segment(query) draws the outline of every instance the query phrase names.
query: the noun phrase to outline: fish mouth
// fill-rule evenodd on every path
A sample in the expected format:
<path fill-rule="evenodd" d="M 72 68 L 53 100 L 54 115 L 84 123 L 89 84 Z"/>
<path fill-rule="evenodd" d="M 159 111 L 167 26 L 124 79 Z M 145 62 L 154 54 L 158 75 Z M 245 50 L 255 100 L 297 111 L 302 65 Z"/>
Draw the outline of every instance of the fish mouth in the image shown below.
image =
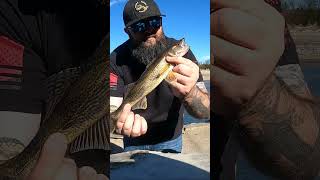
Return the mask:
<path fill-rule="evenodd" d="M 182 38 L 179 43 L 179 46 L 183 48 L 188 45 L 186 43 L 185 41 L 185 38 Z"/>
<path fill-rule="evenodd" d="M 180 56 L 184 56 L 189 50 L 189 46 L 187 44 L 182 50 L 177 53 L 179 57 Z"/>
<path fill-rule="evenodd" d="M 181 45 L 185 45 L 186 43 L 185 42 L 185 38 L 182 38 L 181 41 Z"/>
<path fill-rule="evenodd" d="M 186 43 L 185 38 L 182 38 L 180 41 L 178 47 L 179 45 L 179 52 L 177 53 L 182 54 L 186 54 L 189 49 L 190 48 L 188 44 Z"/>

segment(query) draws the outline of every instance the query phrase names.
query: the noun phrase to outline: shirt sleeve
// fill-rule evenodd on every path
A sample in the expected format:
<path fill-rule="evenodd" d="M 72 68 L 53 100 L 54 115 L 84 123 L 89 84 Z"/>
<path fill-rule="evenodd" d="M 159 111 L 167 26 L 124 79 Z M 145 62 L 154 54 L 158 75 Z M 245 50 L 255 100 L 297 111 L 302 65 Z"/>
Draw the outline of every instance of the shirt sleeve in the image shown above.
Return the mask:
<path fill-rule="evenodd" d="M 120 67 L 116 65 L 117 52 L 113 52 L 110 56 L 110 96 L 115 97 L 122 97 L 124 96 L 125 88 L 124 82 L 121 69 Z"/>
<path fill-rule="evenodd" d="M 42 112 L 43 101 L 45 97 L 44 81 L 46 77 L 45 63 L 33 44 L 31 39 L 39 39 L 39 37 L 34 34 L 31 29 L 37 29 L 35 18 L 27 18 L 23 16 L 15 2 L 9 3 L 6 1 L 1 1 L 0 4 L 0 100 L 0 111 L 10 111 L 27 113 L 38 114 Z"/>

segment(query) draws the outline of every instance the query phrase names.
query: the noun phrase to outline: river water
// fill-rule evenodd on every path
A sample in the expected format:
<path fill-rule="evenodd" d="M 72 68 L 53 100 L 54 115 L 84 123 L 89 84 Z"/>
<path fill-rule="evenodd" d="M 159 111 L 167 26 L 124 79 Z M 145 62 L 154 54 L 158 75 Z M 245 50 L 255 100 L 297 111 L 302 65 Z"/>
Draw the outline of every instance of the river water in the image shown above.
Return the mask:
<path fill-rule="evenodd" d="M 303 73 L 304 73 L 305 79 L 308 84 L 309 87 L 313 95 L 320 97 L 320 63 L 305 63 L 301 65 Z"/>

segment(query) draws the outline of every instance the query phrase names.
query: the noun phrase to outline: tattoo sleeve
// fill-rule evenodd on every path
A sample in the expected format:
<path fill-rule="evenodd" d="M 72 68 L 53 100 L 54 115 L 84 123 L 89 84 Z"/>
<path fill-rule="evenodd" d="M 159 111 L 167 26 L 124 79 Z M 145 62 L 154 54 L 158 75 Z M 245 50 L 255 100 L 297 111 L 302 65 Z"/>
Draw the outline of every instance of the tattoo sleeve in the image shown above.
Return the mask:
<path fill-rule="evenodd" d="M 208 119 L 210 116 L 210 102 L 208 93 L 203 91 L 199 87 L 195 85 L 186 97 L 185 97 L 183 102 L 184 106 L 189 114 L 196 118 L 203 119 Z"/>
<path fill-rule="evenodd" d="M 12 138 L 4 137 L 0 137 L 0 164 L 5 161 L 10 159 L 14 157 L 21 152 L 22 152 L 25 147 L 23 143 L 16 139 Z"/>
<path fill-rule="evenodd" d="M 277 177 L 294 180 L 306 180 L 311 179 L 318 175 L 320 168 L 320 138 L 319 134 L 320 124 L 320 104 L 313 99 L 303 79 L 302 73 L 298 65 L 292 65 L 276 70 L 267 81 L 264 86 L 252 100 L 242 108 L 239 114 L 240 136 L 248 156 L 256 166 L 260 170 Z"/>

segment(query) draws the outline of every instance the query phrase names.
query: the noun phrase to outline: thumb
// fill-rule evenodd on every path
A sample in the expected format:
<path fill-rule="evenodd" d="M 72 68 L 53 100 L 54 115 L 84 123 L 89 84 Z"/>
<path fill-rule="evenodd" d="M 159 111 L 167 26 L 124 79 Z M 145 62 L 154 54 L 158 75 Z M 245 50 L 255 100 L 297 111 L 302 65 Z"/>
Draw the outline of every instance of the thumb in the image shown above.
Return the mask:
<path fill-rule="evenodd" d="M 55 133 L 50 136 L 47 140 L 44 145 L 38 162 L 35 168 L 32 173 L 32 177 L 36 177 L 33 179 L 31 178 L 30 180 L 50 180 L 55 176 L 56 172 L 58 169 L 62 164 L 67 148 L 67 142 L 66 138 L 63 134 L 59 133 Z"/>

